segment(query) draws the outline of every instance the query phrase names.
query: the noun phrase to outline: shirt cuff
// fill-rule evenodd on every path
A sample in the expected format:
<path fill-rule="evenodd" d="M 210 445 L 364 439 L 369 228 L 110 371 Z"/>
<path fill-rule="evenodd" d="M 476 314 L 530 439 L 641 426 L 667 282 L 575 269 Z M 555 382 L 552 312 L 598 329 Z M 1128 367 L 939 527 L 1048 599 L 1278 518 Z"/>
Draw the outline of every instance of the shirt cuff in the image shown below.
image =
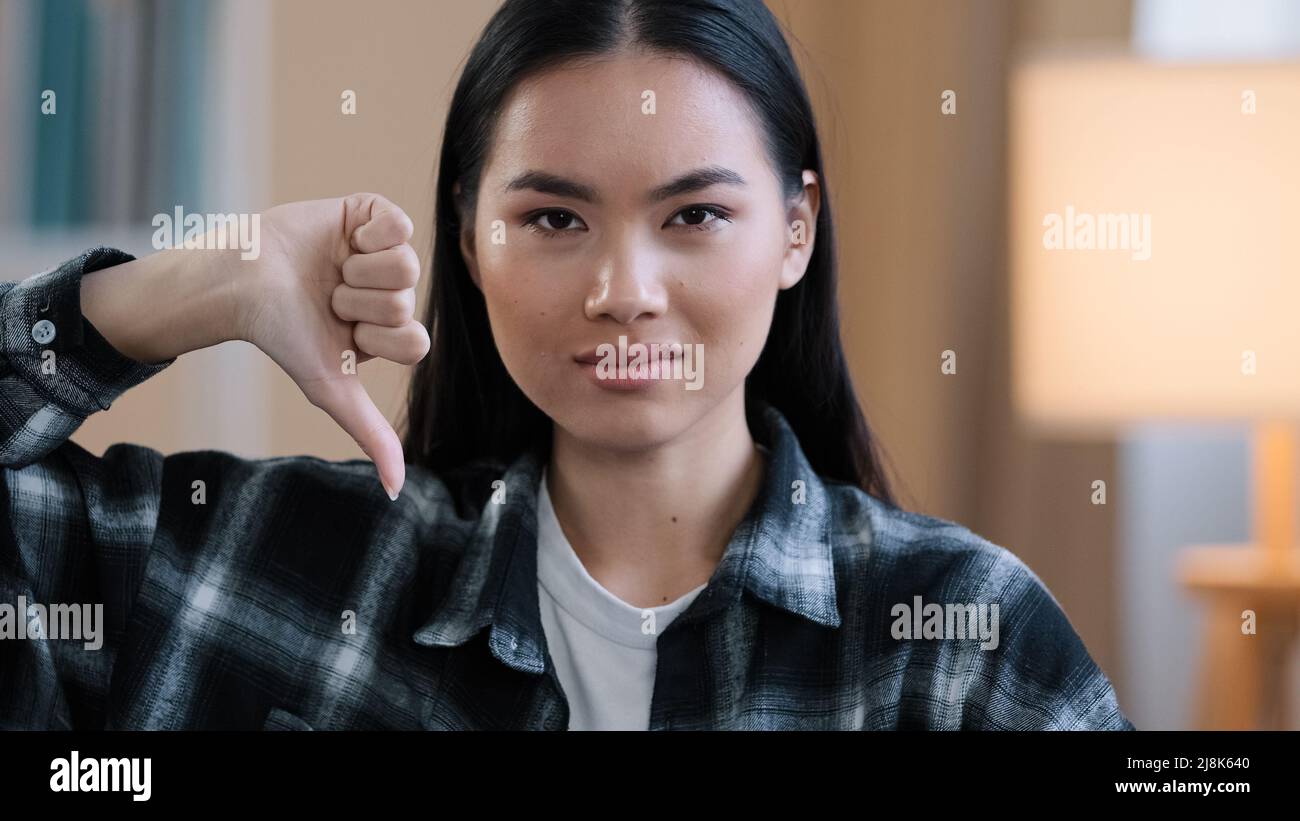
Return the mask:
<path fill-rule="evenodd" d="M 83 417 L 100 410 L 107 410 L 117 396 L 169 366 L 175 358 L 150 365 L 131 358 L 114 348 L 81 313 L 80 292 L 82 275 L 136 259 L 133 255 L 107 247 L 95 247 L 51 269 L 23 280 L 0 295 L 0 351 L 19 375 L 51 400 Z"/>

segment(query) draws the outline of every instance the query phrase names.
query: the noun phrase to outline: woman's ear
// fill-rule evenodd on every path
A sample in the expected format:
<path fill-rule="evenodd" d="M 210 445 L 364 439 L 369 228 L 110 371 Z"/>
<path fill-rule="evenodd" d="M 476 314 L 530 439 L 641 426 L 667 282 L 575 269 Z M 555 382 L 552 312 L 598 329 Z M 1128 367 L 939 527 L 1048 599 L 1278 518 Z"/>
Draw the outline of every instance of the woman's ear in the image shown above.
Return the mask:
<path fill-rule="evenodd" d="M 806 273 L 814 245 L 816 224 L 820 206 L 820 184 L 816 173 L 811 170 L 803 170 L 803 192 L 794 202 L 787 213 L 787 244 L 779 286 L 783 290 L 792 287 L 800 281 Z"/>
<path fill-rule="evenodd" d="M 457 221 L 459 228 L 459 246 L 468 271 L 473 282 L 481 292 L 482 288 L 479 272 L 474 241 L 474 227 L 472 222 L 467 221 L 462 199 L 460 182 L 456 181 L 453 186 L 452 194 L 457 212 Z"/>

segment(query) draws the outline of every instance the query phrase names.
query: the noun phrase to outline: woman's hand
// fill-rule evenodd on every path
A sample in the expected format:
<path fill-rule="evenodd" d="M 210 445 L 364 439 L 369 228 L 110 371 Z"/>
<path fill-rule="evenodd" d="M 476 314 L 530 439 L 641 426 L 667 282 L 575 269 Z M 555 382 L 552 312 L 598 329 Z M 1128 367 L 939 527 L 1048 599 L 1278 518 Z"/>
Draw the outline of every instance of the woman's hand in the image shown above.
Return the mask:
<path fill-rule="evenodd" d="M 268 355 L 295 381 L 310 402 L 330 415 L 375 463 L 386 491 L 395 498 L 405 479 L 404 458 L 398 435 L 364 390 L 354 366 L 376 357 L 411 366 L 424 357 L 431 343 L 426 328 L 414 316 L 420 262 L 410 243 L 413 222 L 399 207 L 377 194 L 356 194 L 345 198 L 292 203 L 271 208 L 261 216 L 261 256 L 255 261 L 230 257 L 229 265 L 250 267 L 242 276 L 245 291 L 235 312 L 236 337 L 251 342 Z"/>
<path fill-rule="evenodd" d="M 84 275 L 81 286 L 82 313 L 115 348 L 138 361 L 157 363 L 193 350 L 235 339 L 249 341 L 271 357 L 298 385 L 310 402 L 331 416 L 375 463 L 386 491 L 395 499 L 405 479 L 404 460 L 399 438 L 362 387 L 354 366 L 376 357 L 411 366 L 426 355 L 431 341 L 422 323 L 414 318 L 420 263 L 410 244 L 413 223 L 399 207 L 377 194 L 355 194 L 350 197 L 290 203 L 270 209 L 260 216 L 259 256 L 243 260 L 240 250 L 172 249 Z"/>

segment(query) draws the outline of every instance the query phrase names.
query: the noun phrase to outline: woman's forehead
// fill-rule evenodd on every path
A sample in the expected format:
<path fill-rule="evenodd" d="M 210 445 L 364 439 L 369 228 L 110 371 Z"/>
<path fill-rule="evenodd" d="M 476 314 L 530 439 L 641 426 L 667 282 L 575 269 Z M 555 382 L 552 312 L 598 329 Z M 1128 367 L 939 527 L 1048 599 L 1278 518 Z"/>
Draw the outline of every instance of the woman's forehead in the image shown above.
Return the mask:
<path fill-rule="evenodd" d="M 512 175 L 524 169 L 585 169 L 588 176 L 629 170 L 633 166 L 652 168 L 663 174 L 686 165 L 750 165 L 761 156 L 762 143 L 754 117 L 741 91 L 722 75 L 691 60 L 659 56 L 620 56 L 556 67 L 521 81 L 504 103 L 495 132 L 491 170 Z"/>

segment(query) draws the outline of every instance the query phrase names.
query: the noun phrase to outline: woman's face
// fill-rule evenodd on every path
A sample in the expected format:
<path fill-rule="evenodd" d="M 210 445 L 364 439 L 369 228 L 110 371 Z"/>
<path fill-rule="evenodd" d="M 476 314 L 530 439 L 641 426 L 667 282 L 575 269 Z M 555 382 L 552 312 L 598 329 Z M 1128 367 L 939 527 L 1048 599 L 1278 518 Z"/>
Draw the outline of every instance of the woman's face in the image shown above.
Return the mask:
<path fill-rule="evenodd" d="M 506 368 L 524 393 L 566 433 L 592 446 L 639 451 L 672 441 L 739 391 L 765 344 L 778 291 L 799 282 L 811 252 L 819 192 L 813 172 L 805 172 L 804 197 L 787 204 L 765 151 L 760 128 L 740 92 L 722 76 L 689 60 L 645 55 L 629 55 L 555 69 L 521 82 L 506 100 L 480 184 L 472 238 L 463 234 L 461 245 L 473 279 L 484 294 L 494 338 Z M 661 358 L 658 372 L 617 371 L 621 335 L 628 365 L 636 364 L 637 342 L 650 362 L 650 343 L 681 344 L 681 360 Z M 604 379 L 611 371 L 579 358 L 611 353 L 612 374 L 631 379 Z M 703 171 L 713 174 L 701 183 L 665 187 Z M 798 220 L 805 231 L 801 242 L 790 227 Z M 665 348 L 658 355 L 677 357 L 677 350 Z"/>

